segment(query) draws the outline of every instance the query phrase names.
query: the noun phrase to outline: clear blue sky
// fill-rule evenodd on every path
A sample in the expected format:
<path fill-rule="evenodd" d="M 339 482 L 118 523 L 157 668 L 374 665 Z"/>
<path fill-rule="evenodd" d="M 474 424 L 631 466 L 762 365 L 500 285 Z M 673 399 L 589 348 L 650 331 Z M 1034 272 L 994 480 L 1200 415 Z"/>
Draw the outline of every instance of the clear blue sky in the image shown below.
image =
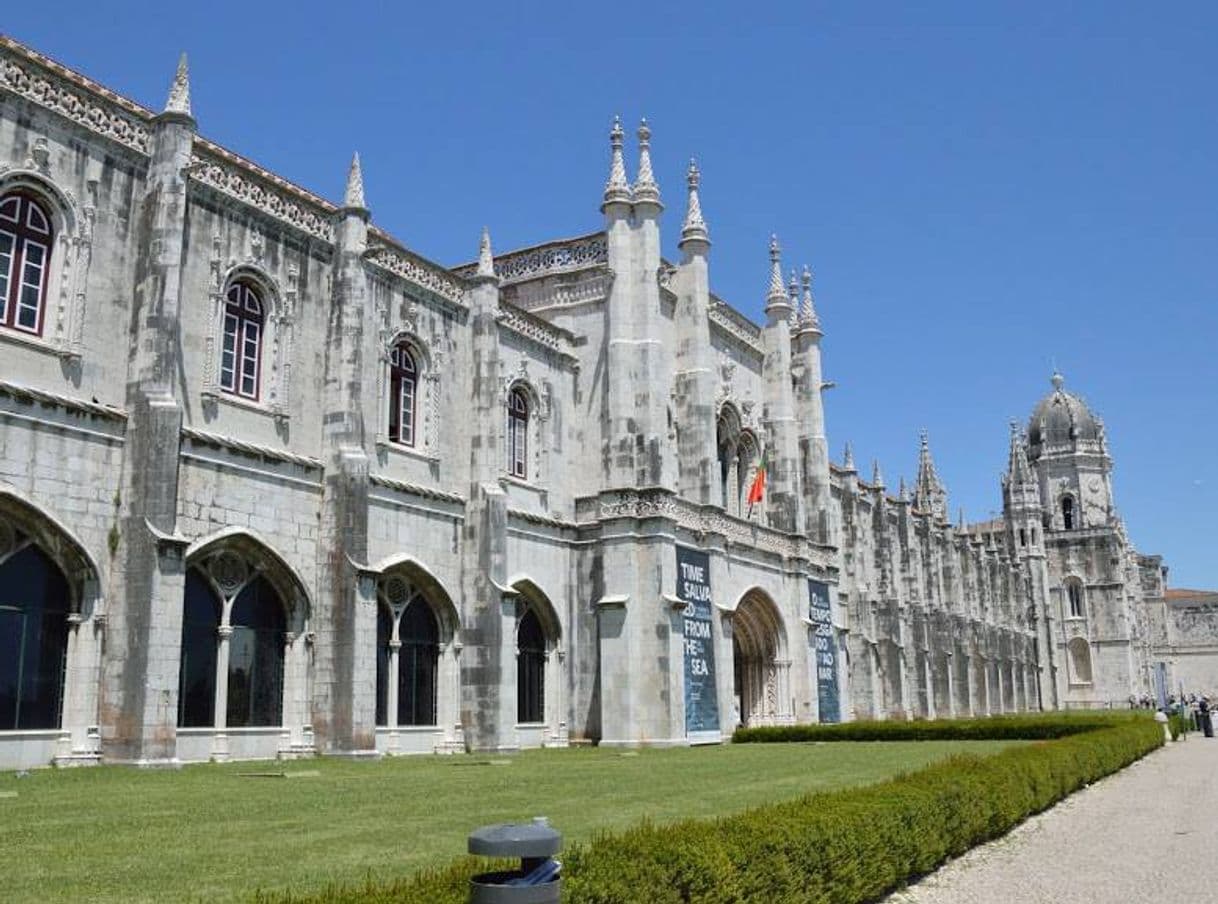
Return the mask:
<path fill-rule="evenodd" d="M 890 486 L 916 470 L 918 429 L 926 428 L 952 503 L 976 521 L 998 511 L 1010 417 L 1024 421 L 1048 385 L 1052 361 L 1108 424 L 1118 504 L 1140 551 L 1164 553 L 1174 586 L 1217 587 L 1218 396 L 1218 4 L 1106 2 L 979 4 L 753 4 L 743 16 L 714 11 L 713 4 L 486 4 L 67 4 L 6 4 L 0 29 L 148 106 L 161 106 L 180 50 L 190 53 L 195 111 L 202 133 L 323 196 L 339 199 L 351 150 L 360 150 L 374 219 L 420 253 L 449 265 L 472 258 L 483 223 L 500 251 L 598 228 L 611 114 L 652 122 L 656 172 L 666 201 L 665 253 L 675 257 L 686 159 L 696 153 L 704 174 L 703 207 L 712 231 L 712 287 L 751 315 L 759 318 L 767 277 L 766 237 L 777 231 L 789 265 L 813 265 L 825 338 L 829 436 L 835 459 L 848 438 L 865 475 L 877 456 Z"/>

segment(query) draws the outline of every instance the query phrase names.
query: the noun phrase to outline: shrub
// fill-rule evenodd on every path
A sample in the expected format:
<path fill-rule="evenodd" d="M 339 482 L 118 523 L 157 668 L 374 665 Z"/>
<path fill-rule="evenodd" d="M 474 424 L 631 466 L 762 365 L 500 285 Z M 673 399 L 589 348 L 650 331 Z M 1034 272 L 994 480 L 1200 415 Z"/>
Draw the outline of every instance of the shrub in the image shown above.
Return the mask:
<path fill-rule="evenodd" d="M 959 756 L 873 786 L 808 795 L 715 820 L 691 820 L 660 826 L 647 823 L 570 847 L 563 855 L 564 901 L 568 904 L 605 904 L 646 899 L 648 904 L 711 903 L 759 900 L 812 902 L 823 904 L 874 901 L 978 844 L 998 836 L 1086 784 L 1122 768 L 1164 743 L 1161 726 L 1144 716 L 1119 714 L 1050 715 L 951 721 L 871 722 L 751 729 L 736 733 L 735 742 L 1032 738 L 1034 743 L 1016 746 L 990 756 Z M 392 882 L 330 888 L 314 896 L 260 896 L 261 901 L 331 904 L 338 902 L 460 904 L 467 899 L 469 876 L 489 868 L 487 861 L 466 857 L 447 867 Z"/>

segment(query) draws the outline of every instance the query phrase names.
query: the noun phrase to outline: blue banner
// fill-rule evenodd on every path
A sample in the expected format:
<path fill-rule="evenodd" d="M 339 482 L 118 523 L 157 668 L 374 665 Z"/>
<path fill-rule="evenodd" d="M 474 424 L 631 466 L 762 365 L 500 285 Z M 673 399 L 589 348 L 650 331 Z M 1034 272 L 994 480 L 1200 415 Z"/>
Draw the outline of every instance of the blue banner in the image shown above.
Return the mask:
<path fill-rule="evenodd" d="M 683 612 L 684 658 L 684 690 L 686 734 L 691 737 L 701 736 L 701 740 L 717 740 L 720 729 L 716 685 L 709 555 L 701 551 L 677 546 L 677 596 L 687 604 Z"/>
<path fill-rule="evenodd" d="M 841 722 L 838 680 L 836 632 L 832 622 L 832 614 L 829 593 L 829 587 L 826 583 L 809 579 L 809 619 L 812 623 L 813 658 L 818 694 L 819 722 Z"/>

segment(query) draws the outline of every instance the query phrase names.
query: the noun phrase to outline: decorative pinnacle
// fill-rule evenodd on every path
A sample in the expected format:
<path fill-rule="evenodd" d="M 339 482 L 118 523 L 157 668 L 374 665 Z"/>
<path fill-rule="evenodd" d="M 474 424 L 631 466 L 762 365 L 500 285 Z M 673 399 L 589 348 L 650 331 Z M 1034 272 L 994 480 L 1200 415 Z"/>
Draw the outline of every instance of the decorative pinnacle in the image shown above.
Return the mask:
<path fill-rule="evenodd" d="M 615 116 L 613 126 L 610 133 L 611 149 L 611 164 L 609 178 L 604 189 L 604 206 L 613 203 L 629 203 L 633 201 L 626 173 L 623 154 L 623 133 L 620 116 Z"/>
<path fill-rule="evenodd" d="M 787 304 L 788 300 L 783 285 L 781 270 L 781 249 L 776 234 L 771 234 L 769 250 L 771 265 L 771 271 L 769 287 L 767 298 L 767 307 L 774 303 Z"/>
<path fill-rule="evenodd" d="M 819 323 L 815 308 L 812 288 L 813 274 L 809 266 L 805 264 L 802 276 L 803 294 L 799 317 L 801 327 L 819 329 Z"/>
<path fill-rule="evenodd" d="M 491 243 L 488 228 L 484 226 L 481 233 L 476 276 L 494 278 L 495 274 Z"/>
<path fill-rule="evenodd" d="M 660 204 L 660 192 L 653 173 L 650 152 L 650 143 L 651 131 L 647 124 L 646 118 L 642 118 L 637 133 L 639 145 L 639 166 L 638 175 L 633 188 L 634 199 L 636 203 L 645 203 Z"/>
<path fill-rule="evenodd" d="M 788 319 L 790 327 L 794 330 L 798 325 L 797 315 L 799 304 L 799 285 L 796 271 L 793 267 L 790 272 L 787 290 L 790 303 L 791 309 Z"/>
<path fill-rule="evenodd" d="M 878 459 L 873 459 L 873 465 L 872 482 L 873 486 L 881 489 L 885 486 Z"/>
<path fill-rule="evenodd" d="M 688 199 L 686 216 L 682 227 L 680 244 L 691 241 L 700 241 L 709 244 L 708 230 L 701 211 L 699 197 L 700 173 L 695 160 L 691 157 L 687 173 Z"/>
<path fill-rule="evenodd" d="M 180 56 L 175 75 L 163 112 L 182 114 L 192 117 L 187 53 L 183 52 Z"/>
<path fill-rule="evenodd" d="M 844 470 L 851 472 L 856 472 L 857 470 L 854 460 L 851 443 L 848 440 L 845 445 L 844 453 L 843 466 Z"/>
<path fill-rule="evenodd" d="M 355 151 L 350 166 L 345 191 L 343 205 L 344 209 L 366 210 L 365 195 L 359 153 Z"/>
<path fill-rule="evenodd" d="M 1051 378 L 1051 383 L 1055 390 L 1060 390 L 1063 388 L 1065 380 L 1063 375 L 1055 368 Z"/>
<path fill-rule="evenodd" d="M 962 533 L 967 531 L 967 524 L 963 507 L 960 507 L 958 511 L 958 521 L 957 530 Z"/>
<path fill-rule="evenodd" d="M 903 502 L 908 502 L 908 491 L 904 477 L 899 477 L 898 501 Z"/>

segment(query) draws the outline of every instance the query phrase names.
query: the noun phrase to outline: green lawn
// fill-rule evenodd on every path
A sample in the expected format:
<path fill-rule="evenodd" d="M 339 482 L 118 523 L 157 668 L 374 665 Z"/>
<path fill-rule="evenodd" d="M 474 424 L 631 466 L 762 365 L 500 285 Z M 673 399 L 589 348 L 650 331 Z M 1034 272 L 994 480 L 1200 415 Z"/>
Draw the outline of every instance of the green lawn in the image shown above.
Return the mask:
<path fill-rule="evenodd" d="M 467 832 L 480 825 L 546 814 L 567 839 L 587 839 L 600 829 L 624 828 L 646 817 L 656 821 L 719 815 L 813 791 L 870 783 L 959 752 L 990 753 L 1010 741 L 727 745 L 718 747 L 630 752 L 590 749 L 526 752 L 510 758 L 420 757 L 368 762 L 321 759 L 289 763 L 199 765 L 172 772 L 145 772 L 113 767 L 0 775 L 0 895 L 6 902 L 67 900 L 114 901 L 227 900 L 248 898 L 256 888 L 308 890 L 329 882 L 407 875 L 422 866 L 440 864 L 464 853 Z M 242 777 L 241 773 L 283 771 L 289 778 Z"/>

